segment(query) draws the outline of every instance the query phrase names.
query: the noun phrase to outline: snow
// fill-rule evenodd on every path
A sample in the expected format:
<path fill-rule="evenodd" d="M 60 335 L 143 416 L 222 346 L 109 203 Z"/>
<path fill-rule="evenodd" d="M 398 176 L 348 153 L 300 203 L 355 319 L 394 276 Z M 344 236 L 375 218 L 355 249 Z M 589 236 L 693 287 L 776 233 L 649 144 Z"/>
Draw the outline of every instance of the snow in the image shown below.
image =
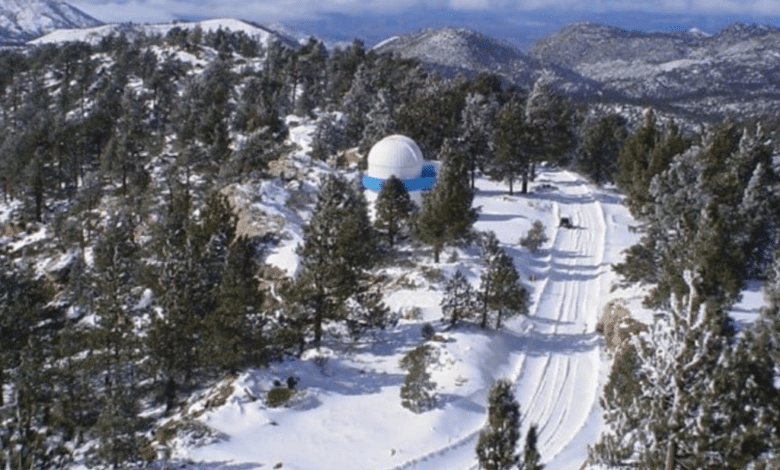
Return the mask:
<path fill-rule="evenodd" d="M 547 469 L 580 469 L 603 426 L 598 400 L 610 363 L 594 327 L 604 305 L 614 298 L 640 294 L 611 289 L 616 277 L 609 265 L 622 259 L 621 251 L 639 238 L 627 228 L 635 223 L 614 190 L 594 188 L 575 173 L 544 167 L 528 195 L 508 196 L 506 186 L 479 178 L 475 204 L 483 208 L 476 229 L 495 232 L 504 249 L 512 256 L 532 299 L 531 315 L 509 321 L 501 331 L 483 330 L 469 324 L 446 332 L 439 322 L 441 291 L 431 272 L 448 276 L 460 269 L 475 286 L 479 276 L 478 251 L 475 247 L 446 249 L 438 266 L 426 259 L 427 271 L 392 268 L 391 275 L 405 275 L 405 279 L 385 291 L 385 302 L 397 314 L 419 308 L 419 318 L 405 318 L 389 331 L 376 333 L 357 343 L 328 343 L 320 352 L 310 351 L 300 359 L 290 359 L 266 369 L 247 371 L 234 382 L 235 391 L 224 406 L 206 411 L 199 420 L 228 437 L 202 446 L 182 445 L 174 449 L 174 459 L 193 463 L 188 468 L 270 468 L 281 462 L 286 469 L 476 469 L 474 446 L 485 421 L 487 392 L 497 378 L 510 378 L 523 415 L 522 432 L 532 424 L 538 424 L 540 450 Z M 399 394 L 404 375 L 398 364 L 402 356 L 422 342 L 420 325 L 431 321 L 442 340 L 430 342 L 439 355 L 431 376 L 437 384 L 438 404 L 436 409 L 417 415 L 400 406 Z M 284 382 L 289 375 L 300 378 L 295 404 L 289 408 L 269 409 L 262 399 L 276 379 Z M 551 241 L 533 256 L 517 244 L 535 219 L 543 221 Z M 297 262 L 292 249 L 298 241 L 295 237 L 271 253 L 268 261 L 289 269 Z M 284 206 L 280 198 L 274 204 L 273 185 L 263 186 L 263 211 Z M 557 228 L 560 216 L 571 217 L 574 229 Z M 303 128 L 293 133 L 303 145 Z"/>
<path fill-rule="evenodd" d="M 96 44 L 104 37 L 116 32 L 120 32 L 129 28 L 134 31 L 142 31 L 149 35 L 165 35 L 174 28 L 179 28 L 187 30 L 199 27 L 205 32 L 215 31 L 219 29 L 228 30 L 235 32 L 242 32 L 266 45 L 274 38 L 274 34 L 266 29 L 255 26 L 241 20 L 225 18 L 227 19 L 216 19 L 193 22 L 182 22 L 151 24 L 109 24 L 91 28 L 77 29 L 60 29 L 29 42 L 33 45 L 79 41 Z"/>

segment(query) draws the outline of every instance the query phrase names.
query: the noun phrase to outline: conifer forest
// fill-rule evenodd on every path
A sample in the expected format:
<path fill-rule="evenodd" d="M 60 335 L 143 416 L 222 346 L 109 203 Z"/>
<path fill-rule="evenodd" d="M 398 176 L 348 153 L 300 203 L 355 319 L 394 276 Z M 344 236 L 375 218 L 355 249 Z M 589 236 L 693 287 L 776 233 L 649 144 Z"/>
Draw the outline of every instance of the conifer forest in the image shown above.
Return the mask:
<path fill-rule="evenodd" d="M 549 256 L 557 228 L 530 218 L 511 246 L 478 224 L 486 209 L 474 203 L 485 180 L 502 188 L 496 200 L 543 202 L 540 175 L 549 168 L 563 169 L 620 198 L 634 220 L 634 242 L 616 263 L 603 266 L 620 280 L 612 289 L 641 288 L 652 321 L 637 321 L 630 306 L 615 303 L 595 314 L 603 321 L 589 331 L 604 348 L 606 380 L 598 400 L 605 427 L 596 441 L 589 444 L 585 464 L 594 469 L 780 469 L 780 127 L 777 120 L 723 115 L 721 120 L 686 121 L 645 105 L 640 116 L 571 98 L 541 78 L 526 88 L 491 73 L 449 74 L 391 52 L 378 53 L 358 40 L 332 49 L 315 39 L 291 45 L 279 40 L 261 41 L 243 32 L 174 27 L 164 34 L 112 34 L 96 40 L 0 49 L 0 469 L 164 468 L 160 448 L 170 448 L 178 436 L 203 434 L 198 414 L 223 405 L 234 389 L 221 385 L 250 370 L 282 370 L 287 361 L 313 357 L 326 383 L 330 365 L 320 352 L 341 348 L 357 353 L 386 331 L 407 331 L 401 360 L 394 359 L 394 401 L 412 416 L 436 413 L 454 399 L 438 391 L 435 370 L 448 360 L 438 348 L 452 331 L 498 336 L 510 323 L 532 318 L 540 287 L 515 262 Z M 484 426 L 468 440 L 468 453 L 481 469 L 542 469 L 545 429 L 525 416 L 539 404 L 514 396 L 512 381 L 502 377 L 483 393 Z M 415 205 L 401 181 L 392 177 L 370 202 L 358 180 L 372 145 L 392 133 L 413 138 L 427 159 L 442 164 L 437 184 Z M 414 311 L 398 311 L 387 298 L 387 285 L 410 282 L 412 270 L 441 292 L 441 320 L 418 322 Z M 263 396 L 251 396 L 271 409 L 294 403 L 308 377 L 281 376 Z M 731 314 L 750 282 L 761 282 L 764 305 L 753 324 L 737 323 Z M 294 235 L 295 270 L 278 269 L 267 258 Z M 242 199 L 272 199 L 284 193 L 279 214 L 252 212 Z M 438 270 L 460 253 L 473 253 L 473 269 Z M 309 129 L 310 145 L 301 153 L 300 128 Z M 575 222 L 569 233 L 586 235 L 592 227 Z M 191 404 L 216 389 L 199 412 Z"/>

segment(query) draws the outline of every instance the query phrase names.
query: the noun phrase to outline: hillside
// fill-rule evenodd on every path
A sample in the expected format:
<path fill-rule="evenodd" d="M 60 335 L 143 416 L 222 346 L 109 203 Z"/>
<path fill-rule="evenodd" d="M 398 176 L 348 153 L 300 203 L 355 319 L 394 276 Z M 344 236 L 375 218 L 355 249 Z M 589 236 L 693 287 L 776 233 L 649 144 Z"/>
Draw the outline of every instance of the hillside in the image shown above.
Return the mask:
<path fill-rule="evenodd" d="M 148 35 L 165 35 L 175 28 L 188 31 L 198 28 L 204 32 L 214 32 L 220 29 L 226 31 L 241 32 L 267 46 L 270 41 L 279 41 L 290 47 L 297 47 L 297 43 L 293 40 L 276 32 L 261 26 L 237 19 L 213 19 L 204 21 L 151 24 L 109 24 L 93 27 L 61 28 L 30 41 L 29 45 L 58 44 L 66 42 L 84 42 L 92 44 L 98 43 L 101 39 L 110 35 L 124 34 L 131 39 L 141 33 Z"/>
<path fill-rule="evenodd" d="M 518 47 L 473 30 L 462 28 L 423 29 L 406 35 L 392 37 L 377 44 L 373 49 L 379 52 L 394 52 L 404 57 L 414 58 L 449 76 L 462 73 L 468 76 L 473 76 L 481 72 L 496 74 L 510 82 L 528 88 L 532 87 L 535 80 L 544 75 L 546 79 L 556 84 L 557 88 L 567 94 L 578 95 L 596 92 L 597 84 L 580 76 L 568 69 L 545 63 L 521 51 Z"/>
<path fill-rule="evenodd" d="M 57 29 L 70 28 L 84 28 L 98 26 L 100 22 L 70 5 L 60 0 L 1 0 L 0 5 L 0 42 L 21 43 Z"/>
<path fill-rule="evenodd" d="M 601 84 L 603 94 L 614 100 L 637 100 L 649 104 L 656 103 L 676 109 L 691 116 L 710 117 L 726 113 L 775 115 L 780 102 L 780 28 L 733 23 L 710 37 L 697 31 L 674 33 L 652 33 L 624 30 L 599 24 L 581 23 L 568 26 L 557 33 L 536 43 L 531 50 L 532 57 L 570 68 L 585 77 Z"/>

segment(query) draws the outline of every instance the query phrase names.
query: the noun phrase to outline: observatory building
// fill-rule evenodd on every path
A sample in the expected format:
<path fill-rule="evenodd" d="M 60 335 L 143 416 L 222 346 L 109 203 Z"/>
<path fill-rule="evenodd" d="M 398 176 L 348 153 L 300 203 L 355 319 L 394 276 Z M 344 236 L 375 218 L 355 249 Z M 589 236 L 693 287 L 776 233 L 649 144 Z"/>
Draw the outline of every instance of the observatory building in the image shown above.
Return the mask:
<path fill-rule="evenodd" d="M 412 200 L 420 206 L 422 199 L 422 192 L 431 189 L 436 183 L 438 171 L 438 162 L 425 161 L 418 145 L 410 138 L 400 135 L 391 135 L 377 142 L 371 149 L 368 156 L 368 166 L 366 174 L 363 178 L 363 186 L 372 197 L 378 194 L 387 179 L 393 176 L 401 180 L 408 191 Z"/>

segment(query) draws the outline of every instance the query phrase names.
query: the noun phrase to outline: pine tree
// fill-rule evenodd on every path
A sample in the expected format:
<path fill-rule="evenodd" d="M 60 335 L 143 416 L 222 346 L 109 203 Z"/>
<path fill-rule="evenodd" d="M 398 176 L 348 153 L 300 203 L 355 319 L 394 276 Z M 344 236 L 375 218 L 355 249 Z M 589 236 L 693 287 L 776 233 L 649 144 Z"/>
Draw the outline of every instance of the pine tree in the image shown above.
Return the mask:
<path fill-rule="evenodd" d="M 615 113 L 602 117 L 594 122 L 587 121 L 582 125 L 580 140 L 580 147 L 576 157 L 575 165 L 578 170 L 588 176 L 595 184 L 600 185 L 613 181 L 618 168 L 618 158 L 622 144 L 627 135 L 625 118 Z"/>
<path fill-rule="evenodd" d="M 488 173 L 491 178 L 507 182 L 509 186 L 509 195 L 513 194 L 513 184 L 520 177 L 522 181 L 522 193 L 527 192 L 527 186 L 531 171 L 532 157 L 530 150 L 530 130 L 526 123 L 523 105 L 518 97 L 514 96 L 500 108 L 495 115 L 493 126 L 494 130 L 495 157 L 488 164 Z"/>
<path fill-rule="evenodd" d="M 478 296 L 481 313 L 480 326 L 486 329 L 490 315 L 494 315 L 496 319 L 496 328 L 500 329 L 502 320 L 514 315 L 527 313 L 527 292 L 519 283 L 519 276 L 512 260 L 500 246 L 494 233 L 488 232 L 481 241 L 481 256 L 485 266 L 480 281 Z"/>
<path fill-rule="evenodd" d="M 94 252 L 94 265 L 91 283 L 94 287 L 92 306 L 97 316 L 97 328 L 91 332 L 91 346 L 96 351 L 95 366 L 103 385 L 100 395 L 100 410 L 96 425 L 100 441 L 97 453 L 98 459 L 116 468 L 125 462 L 137 460 L 139 448 L 138 432 L 142 424 L 139 414 L 140 406 L 136 384 L 142 379 L 138 366 L 140 341 L 134 328 L 134 316 L 139 313 L 131 311 L 139 299 L 135 295 L 139 271 L 139 251 L 134 239 L 135 224 L 131 214 L 125 212 L 111 215 L 104 231 L 97 240 Z"/>
<path fill-rule="evenodd" d="M 471 93 L 466 97 L 465 105 L 461 114 L 461 120 L 459 130 L 460 135 L 459 139 L 469 160 L 469 165 L 471 188 L 475 189 L 475 178 L 477 168 L 484 168 L 486 164 L 492 157 L 491 139 L 493 132 L 493 119 L 499 104 L 493 99 L 477 93 Z"/>
<path fill-rule="evenodd" d="M 374 225 L 376 229 L 382 233 L 386 233 L 390 247 L 393 247 L 398 236 L 404 231 L 405 225 L 409 222 L 415 208 L 414 204 L 411 200 L 407 189 L 403 182 L 393 175 L 387 179 L 378 195 L 375 205 L 376 215 Z"/>
<path fill-rule="evenodd" d="M 526 124 L 530 131 L 526 144 L 531 155 L 530 166 L 530 177 L 534 176 L 536 163 L 542 161 L 560 161 L 563 155 L 571 145 L 574 139 L 568 123 L 571 113 L 567 104 L 551 85 L 547 81 L 546 77 L 540 77 L 536 81 L 525 103 L 524 111 Z M 527 181 L 524 177 L 523 193 L 527 193 Z"/>
<path fill-rule="evenodd" d="M 517 444 L 520 437 L 520 423 L 521 419 L 520 406 L 514 396 L 510 382 L 502 378 L 492 385 L 488 399 L 488 413 L 487 428 L 480 433 L 476 449 L 477 458 L 481 469 L 486 470 L 505 470 L 515 468 L 519 461 L 516 451 Z"/>
<path fill-rule="evenodd" d="M 462 320 L 472 317 L 476 308 L 476 303 L 475 294 L 471 285 L 461 271 L 456 271 L 453 277 L 447 280 L 444 287 L 444 294 L 440 304 L 442 311 L 442 320 L 448 323 L 450 328 L 454 327 Z"/>
<path fill-rule="evenodd" d="M 435 406 L 436 402 L 436 396 L 435 392 L 436 384 L 431 380 L 431 376 L 427 369 L 434 361 L 433 350 L 430 345 L 421 345 L 412 350 L 403 357 L 400 363 L 401 368 L 407 371 L 405 378 L 400 390 L 401 402 L 404 407 L 415 413 L 421 413 L 429 410 Z"/>
<path fill-rule="evenodd" d="M 364 154 L 370 150 L 371 146 L 383 138 L 396 133 L 397 125 L 393 116 L 394 110 L 394 105 L 391 94 L 386 90 L 383 89 L 378 92 L 371 109 L 365 117 L 365 125 L 359 147 L 359 151 Z"/>
<path fill-rule="evenodd" d="M 745 462 L 752 461 L 767 449 L 763 446 L 771 432 L 769 422 L 777 423 L 776 387 L 766 388 L 773 379 L 772 366 L 762 359 L 752 359 L 747 344 L 760 345 L 751 341 L 733 350 L 733 334 L 728 327 L 727 317 L 719 305 L 698 300 L 697 278 L 691 274 L 685 274 L 689 294 L 683 300 L 675 299 L 670 310 L 654 324 L 647 338 L 634 338 L 620 361 L 616 358 L 602 403 L 606 411 L 605 418 L 610 428 L 591 451 L 592 461 L 620 469 L 630 464 L 646 468 L 662 468 L 667 459 L 674 459 L 677 465 L 687 468 L 742 468 Z M 756 427 L 744 428 L 746 422 L 756 423 Z M 753 361 L 750 367 L 741 361 Z M 743 416 L 753 421 L 742 421 Z"/>
<path fill-rule="evenodd" d="M 520 241 L 520 245 L 528 249 L 532 253 L 536 253 L 541 246 L 549 240 L 545 232 L 545 228 L 541 221 L 535 220 L 527 233 Z"/>
<path fill-rule="evenodd" d="M 523 455 L 523 460 L 519 470 L 543 470 L 544 466 L 540 464 L 541 457 L 536 447 L 537 441 L 537 429 L 536 425 L 532 425 L 528 430 Z"/>
<path fill-rule="evenodd" d="M 441 250 L 445 244 L 467 238 L 478 215 L 478 211 L 472 207 L 473 193 L 469 186 L 467 161 L 462 151 L 449 141 L 444 144 L 441 154 L 444 168 L 436 185 L 433 189 L 423 195 L 423 204 L 415 223 L 415 236 L 420 240 L 432 246 L 434 253 L 434 261 L 438 263 Z"/>
<path fill-rule="evenodd" d="M 321 183 L 318 198 L 308 224 L 304 229 L 303 243 L 297 250 L 301 260 L 292 295 L 294 301 L 298 302 L 311 316 L 307 322 L 312 327 L 315 346 L 319 347 L 323 334 L 323 326 L 326 321 L 337 319 L 345 300 L 360 290 L 364 270 L 370 267 L 376 250 L 365 198 L 362 193 L 340 176 L 328 175 Z"/>

